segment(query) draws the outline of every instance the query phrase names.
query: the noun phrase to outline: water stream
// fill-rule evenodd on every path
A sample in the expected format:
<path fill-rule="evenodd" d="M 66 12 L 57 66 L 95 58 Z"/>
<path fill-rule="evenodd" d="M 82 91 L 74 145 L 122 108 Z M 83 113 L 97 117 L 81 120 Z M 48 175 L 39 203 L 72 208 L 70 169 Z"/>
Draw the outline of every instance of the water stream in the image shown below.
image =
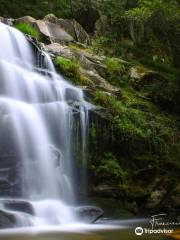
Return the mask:
<path fill-rule="evenodd" d="M 72 167 L 71 144 L 71 139 L 73 119 L 73 108 L 68 102 L 76 101 L 80 103 L 79 112 L 81 125 L 82 141 L 82 147 L 84 152 L 86 137 L 87 115 L 87 110 L 84 104 L 84 99 L 82 90 L 71 85 L 61 76 L 57 74 L 50 57 L 47 53 L 43 52 L 44 60 L 39 66 L 35 66 L 35 57 L 31 46 L 26 39 L 24 35 L 17 30 L 0 22 L 0 35 L 1 39 L 0 50 L 0 128 L 5 132 L 10 128 L 15 140 L 16 149 L 16 153 L 22 166 L 19 175 L 21 182 L 20 192 L 22 197 L 31 202 L 35 213 L 33 224 L 38 225 L 45 225 L 68 224 L 76 221 L 75 215 L 68 205 L 73 205 L 75 200 L 73 171 Z M 39 74 L 35 67 L 42 67 L 45 74 Z"/>

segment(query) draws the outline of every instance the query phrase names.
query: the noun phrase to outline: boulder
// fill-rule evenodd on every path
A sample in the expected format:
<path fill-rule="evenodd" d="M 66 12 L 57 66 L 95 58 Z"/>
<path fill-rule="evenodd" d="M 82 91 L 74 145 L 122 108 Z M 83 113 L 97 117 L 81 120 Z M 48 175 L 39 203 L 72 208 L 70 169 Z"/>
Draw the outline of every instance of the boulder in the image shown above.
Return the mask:
<path fill-rule="evenodd" d="M 108 20 L 107 16 L 104 15 L 100 16 L 100 18 L 96 21 L 95 26 L 95 35 L 98 36 L 102 36 L 107 30 Z"/>
<path fill-rule="evenodd" d="M 12 213 L 2 210 L 0 210 L 0 229 L 7 228 L 12 228 L 16 226 L 17 222 L 15 215 L 12 214 Z"/>
<path fill-rule="evenodd" d="M 34 215 L 34 211 L 33 207 L 31 203 L 25 200 L 15 199 L 0 199 L 0 203 L 3 207 L 4 208 L 8 210 L 23 212 L 31 215 Z"/>
<path fill-rule="evenodd" d="M 2 209 L 0 209 L 0 229 L 11 228 L 20 227 L 24 227 L 31 226 L 32 224 L 31 218 L 28 214 L 19 212 L 6 210 Z"/>
<path fill-rule="evenodd" d="M 51 43 L 53 44 L 46 45 L 45 48 L 48 52 L 56 56 L 59 56 L 64 57 L 68 59 L 73 59 L 73 53 L 72 51 L 68 46 L 62 45 L 58 43 Z"/>
<path fill-rule="evenodd" d="M 76 213 L 79 219 L 84 222 L 90 223 L 94 223 L 100 218 L 104 215 L 104 211 L 101 208 L 93 206 L 83 206 L 81 207 L 77 207 L 76 209 Z"/>
<path fill-rule="evenodd" d="M 75 48 L 74 47 L 73 52 L 77 60 L 82 64 L 85 69 L 90 70 L 96 70 L 100 76 L 105 77 L 106 75 L 106 68 L 107 68 L 103 63 L 104 57 L 102 56 L 98 56 L 94 54 L 88 52 L 82 49 L 79 48 Z"/>
<path fill-rule="evenodd" d="M 37 20 L 35 23 L 35 25 L 39 32 L 43 35 L 50 38 L 51 39 L 56 41 L 69 42 L 73 41 L 73 37 L 67 33 L 64 29 L 53 23 L 47 22 L 41 20 Z"/>
<path fill-rule="evenodd" d="M 83 68 L 80 68 L 80 70 L 81 74 L 91 81 L 92 84 L 93 82 L 94 87 L 108 92 L 109 93 L 117 93 L 119 92 L 119 88 L 114 87 L 114 86 L 109 83 L 103 78 L 98 74 L 96 70 L 92 71 L 94 70 L 87 70 Z"/>
<path fill-rule="evenodd" d="M 65 19 L 58 19 L 55 15 L 51 14 L 49 14 L 42 20 L 36 20 L 36 19 L 29 16 L 25 16 L 17 19 L 16 18 L 15 23 L 26 23 L 37 29 L 36 30 L 38 31 L 41 38 L 48 38 L 49 41 L 46 42 L 53 42 L 51 41 L 60 42 L 68 43 L 66 42 L 76 41 L 81 43 L 90 44 L 90 40 L 89 36 L 85 30 L 83 28 L 76 20 L 72 19 L 73 20 Z"/>
<path fill-rule="evenodd" d="M 31 25 L 33 25 L 36 21 L 36 19 L 30 16 L 24 16 L 15 20 L 15 23 L 25 23 Z"/>
<path fill-rule="evenodd" d="M 157 84 L 159 87 L 159 84 L 164 84 L 168 81 L 167 80 L 161 73 L 147 69 L 141 66 L 133 66 L 135 67 L 131 67 L 129 73 L 131 80 L 134 86 L 140 89 L 153 84 Z"/>
<path fill-rule="evenodd" d="M 74 40 L 81 43 L 90 44 L 90 38 L 89 36 L 82 26 L 74 19 L 58 19 L 55 15 L 51 14 L 47 14 L 43 20 L 46 22 L 49 22 L 57 25 L 62 28 L 70 35 L 71 35 Z"/>
<path fill-rule="evenodd" d="M 40 37 L 46 41 L 47 42 L 55 41 L 66 42 L 64 43 L 68 42 L 73 41 L 73 37 L 64 30 L 60 25 L 50 22 L 43 20 L 36 20 L 36 19 L 29 16 L 25 16 L 15 20 L 15 23 L 25 23 L 30 25 L 35 28 L 38 32 Z"/>

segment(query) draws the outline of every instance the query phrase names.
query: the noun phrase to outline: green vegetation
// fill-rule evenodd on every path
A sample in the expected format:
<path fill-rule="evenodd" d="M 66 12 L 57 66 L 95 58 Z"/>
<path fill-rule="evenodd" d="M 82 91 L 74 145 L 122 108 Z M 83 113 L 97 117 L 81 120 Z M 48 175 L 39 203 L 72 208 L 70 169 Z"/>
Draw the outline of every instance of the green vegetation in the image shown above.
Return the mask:
<path fill-rule="evenodd" d="M 63 73 L 67 75 L 67 77 L 76 77 L 78 74 L 79 65 L 76 61 L 72 60 L 62 57 L 58 56 L 60 57 L 57 57 L 54 61 L 55 65 L 59 67 L 62 72 Z"/>
<path fill-rule="evenodd" d="M 58 56 L 60 57 L 56 57 L 54 61 L 55 65 L 62 74 L 71 80 L 73 80 L 74 83 L 78 85 L 86 82 L 86 78 L 81 74 L 79 69 L 80 67 L 79 63 L 75 60 L 71 60 L 63 57 Z"/>
<path fill-rule="evenodd" d="M 119 59 L 115 58 L 106 58 L 104 62 L 107 68 L 107 79 L 110 83 L 115 85 L 120 86 L 125 82 L 123 81 L 128 79 L 125 79 L 125 75 L 126 71 L 125 65 L 122 62 L 121 63 Z"/>
<path fill-rule="evenodd" d="M 0 4 L 0 14 L 6 17 L 19 17 L 25 15 L 30 15 L 37 18 L 42 18 L 47 14 L 51 12 L 60 18 L 76 18 L 88 32 L 92 33 L 92 46 L 88 48 L 73 43 L 67 47 L 75 51 L 80 49 L 88 53 L 100 55 L 104 60 L 97 61 L 87 57 L 92 63 L 88 70 L 94 65 L 103 69 L 97 69 L 98 74 L 111 84 L 119 88 L 119 92 L 103 91 L 97 79 L 90 78 L 83 73 L 82 69 L 87 64 L 79 61 L 76 56 L 72 59 L 59 56 L 54 59 L 55 66 L 64 76 L 75 84 L 89 87 L 88 91 L 92 102 L 104 109 L 96 117 L 91 119 L 89 134 L 89 151 L 88 162 L 89 174 L 94 186 L 104 184 L 115 187 L 119 190 L 118 197 L 138 201 L 143 199 L 155 189 L 164 188 L 168 191 L 178 182 L 180 169 L 179 160 L 180 153 L 179 132 L 180 95 L 179 70 L 179 31 L 180 9 L 178 0 L 91 0 L 54 0 L 50 1 L 36 0 L 14 1 L 2 0 Z M 20 24 L 15 26 L 24 33 L 37 37 L 36 31 L 26 24 Z M 101 15 L 106 19 L 98 29 L 94 25 Z M 81 150 L 77 150 L 77 158 L 81 160 L 82 156 Z M 94 83 L 93 87 L 90 86 L 90 81 Z M 80 148 L 80 140 L 76 145 Z"/>
<path fill-rule="evenodd" d="M 25 34 L 26 34 L 38 39 L 39 37 L 39 35 L 36 29 L 33 28 L 33 27 L 26 23 L 19 23 L 14 26 L 14 27 L 19 30 Z"/>
<path fill-rule="evenodd" d="M 101 160 L 98 169 L 97 167 L 93 165 L 91 166 L 91 170 L 93 170 L 97 179 L 101 178 L 100 179 L 100 181 L 104 180 L 112 183 L 118 183 L 119 181 L 123 183 L 125 182 L 128 176 L 128 173 L 124 170 L 121 167 L 117 160 L 113 155 L 112 153 L 106 153 Z"/>

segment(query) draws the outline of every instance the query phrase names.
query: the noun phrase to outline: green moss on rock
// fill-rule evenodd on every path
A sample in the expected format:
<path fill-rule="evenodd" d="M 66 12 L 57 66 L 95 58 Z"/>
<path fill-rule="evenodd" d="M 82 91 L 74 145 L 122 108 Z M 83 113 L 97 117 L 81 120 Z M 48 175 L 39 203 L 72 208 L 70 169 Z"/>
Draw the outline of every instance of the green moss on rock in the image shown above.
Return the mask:
<path fill-rule="evenodd" d="M 39 35 L 37 30 L 30 25 L 26 23 L 18 23 L 14 25 L 14 27 L 25 34 L 29 35 L 35 38 L 39 39 Z"/>
<path fill-rule="evenodd" d="M 68 59 L 64 57 L 59 56 L 57 57 L 56 57 L 54 61 L 55 65 L 57 68 L 63 75 L 71 80 L 72 80 L 73 83 L 79 85 L 86 85 L 86 81 L 87 81 L 84 75 L 81 73 L 80 68 L 80 64 L 75 60 Z"/>

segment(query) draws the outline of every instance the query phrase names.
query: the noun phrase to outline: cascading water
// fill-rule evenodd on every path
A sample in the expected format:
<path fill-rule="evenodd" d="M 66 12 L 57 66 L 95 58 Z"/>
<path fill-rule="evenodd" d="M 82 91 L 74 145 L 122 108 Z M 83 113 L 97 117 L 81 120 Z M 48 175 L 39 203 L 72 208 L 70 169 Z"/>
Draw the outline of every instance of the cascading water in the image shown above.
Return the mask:
<path fill-rule="evenodd" d="M 49 56 L 44 52 L 45 64 L 48 69 L 43 71 L 47 74 L 40 74 L 35 69 L 35 59 L 30 45 L 22 33 L 15 29 L 4 24 L 0 23 L 0 37 L 1 41 L 0 48 L 0 126 L 1 132 L 6 132 L 10 131 L 16 146 L 16 153 L 19 160 L 22 164 L 19 175 L 21 179 L 21 197 L 29 200 L 33 205 L 35 213 L 35 219 L 34 223 L 37 225 L 49 225 L 68 223 L 74 222 L 76 219 L 68 204 L 73 204 L 75 196 L 73 190 L 73 178 L 71 148 L 71 130 L 73 122 L 73 107 L 68 103 L 74 101 L 80 102 L 80 119 L 82 132 L 83 146 L 83 152 L 85 147 L 85 136 L 87 124 L 87 111 L 84 105 L 83 92 L 79 89 L 71 85 L 55 72 L 54 67 Z"/>

